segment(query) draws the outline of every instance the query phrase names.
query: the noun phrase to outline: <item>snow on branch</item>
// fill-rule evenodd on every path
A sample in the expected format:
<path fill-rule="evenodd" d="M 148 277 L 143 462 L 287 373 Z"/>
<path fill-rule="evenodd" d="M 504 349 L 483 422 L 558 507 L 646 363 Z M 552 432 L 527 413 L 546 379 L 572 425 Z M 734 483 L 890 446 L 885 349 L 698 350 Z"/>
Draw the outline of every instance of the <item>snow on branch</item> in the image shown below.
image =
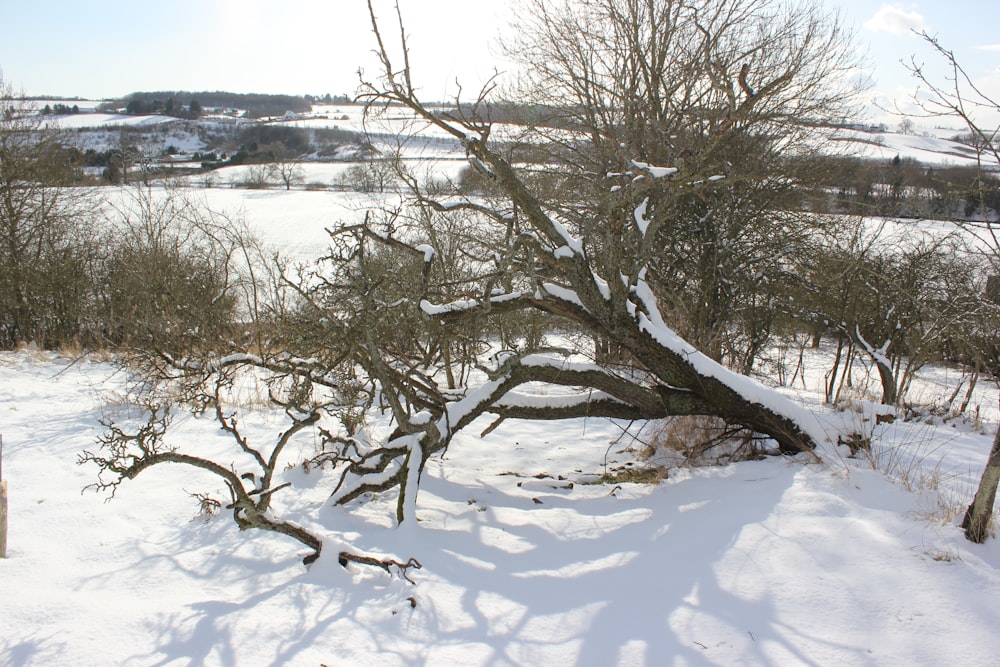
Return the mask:
<path fill-rule="evenodd" d="M 549 221 L 556 232 L 565 242 L 566 246 L 570 249 L 577 255 L 584 256 L 582 243 L 580 239 L 573 237 L 563 225 L 556 219 L 549 217 Z"/>
<path fill-rule="evenodd" d="M 857 341 L 871 357 L 877 363 L 887 368 L 892 368 L 893 365 L 888 357 L 888 349 L 891 343 L 889 339 L 885 340 L 880 348 L 876 349 L 862 335 L 859 325 L 855 325 L 855 332 Z"/>
<path fill-rule="evenodd" d="M 528 408 L 536 410 L 550 409 L 555 410 L 576 408 L 592 402 L 614 401 L 624 406 L 624 404 L 605 392 L 597 391 L 587 391 L 573 394 L 555 395 L 530 394 L 521 392 L 511 391 L 494 405 L 499 409 L 507 409 Z"/>
<path fill-rule="evenodd" d="M 541 291 L 538 297 L 540 299 L 547 295 L 575 306 L 585 312 L 588 312 L 576 291 L 553 283 L 546 282 L 541 285 Z"/>
<path fill-rule="evenodd" d="M 655 166 L 650 164 L 632 160 L 631 162 L 635 167 L 647 171 L 654 178 L 661 178 L 673 175 L 678 172 L 678 168 L 674 167 L 669 167 Z"/>
<path fill-rule="evenodd" d="M 424 263 L 428 263 L 432 261 L 436 255 L 435 249 L 431 246 L 427 244 L 420 244 L 416 246 L 415 245 L 414 250 L 423 253 L 423 258 Z"/>
<path fill-rule="evenodd" d="M 482 306 L 482 302 L 478 300 L 470 299 L 452 301 L 444 304 L 434 304 L 424 298 L 419 304 L 422 312 L 429 316 L 439 316 L 475 310 Z"/>
<path fill-rule="evenodd" d="M 642 307 L 635 310 L 640 329 L 650 336 L 666 349 L 683 358 L 695 372 L 704 377 L 712 378 L 729 387 L 746 401 L 763 406 L 775 414 L 790 420 L 816 443 L 831 442 L 825 430 L 815 415 L 802 406 L 751 378 L 733 371 L 700 352 L 669 327 L 662 319 L 654 293 L 648 284 L 641 277 L 631 289 Z"/>
<path fill-rule="evenodd" d="M 449 403 L 439 425 L 456 431 L 484 412 L 494 413 L 502 418 L 555 419 L 595 416 L 629 419 L 646 419 L 677 415 L 705 414 L 709 407 L 689 391 L 664 387 L 650 387 L 616 374 L 596 364 L 572 361 L 543 352 L 507 357 L 490 381 L 472 391 L 463 399 Z M 575 392 L 569 395 L 530 395 L 514 391 L 517 387 L 530 382 L 575 388 Z"/>
<path fill-rule="evenodd" d="M 649 202 L 649 197 L 647 197 L 634 209 L 634 219 L 637 227 L 641 235 L 645 236 L 650 221 L 646 218 L 647 207 Z"/>
<path fill-rule="evenodd" d="M 425 299 L 419 303 L 422 313 L 432 317 L 452 316 L 500 306 L 519 307 L 533 305 L 550 298 L 571 306 L 583 313 L 588 312 L 576 291 L 554 283 L 544 282 L 535 290 L 495 293 L 487 299 L 461 299 L 441 304 L 435 304 Z M 610 291 L 606 282 L 594 276 L 599 289 L 606 298 L 610 298 Z"/>

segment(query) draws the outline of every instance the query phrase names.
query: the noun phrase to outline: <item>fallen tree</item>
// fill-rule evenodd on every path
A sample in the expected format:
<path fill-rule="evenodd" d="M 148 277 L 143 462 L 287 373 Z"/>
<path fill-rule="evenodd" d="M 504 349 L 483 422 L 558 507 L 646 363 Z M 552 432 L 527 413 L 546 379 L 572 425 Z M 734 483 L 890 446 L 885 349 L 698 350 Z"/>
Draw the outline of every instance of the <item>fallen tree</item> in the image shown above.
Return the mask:
<path fill-rule="evenodd" d="M 153 341 L 133 358 L 145 378 L 197 410 L 212 406 L 221 425 L 241 444 L 225 394 L 206 390 L 242 372 L 268 386 L 268 402 L 285 410 L 295 429 L 306 424 L 320 433 L 320 449 L 306 464 L 335 468 L 334 501 L 345 504 L 365 494 L 397 488 L 396 521 L 413 521 L 421 473 L 429 459 L 447 449 L 456 434 L 487 413 L 495 417 L 486 434 L 505 419 L 563 419 L 589 417 L 647 420 L 679 415 L 709 415 L 769 453 L 811 453 L 826 436 L 814 416 L 795 402 L 722 364 L 721 354 L 705 354 L 672 327 L 683 299 L 661 305 L 684 286 L 662 250 L 672 224 L 697 218 L 707 230 L 717 214 L 729 223 L 749 210 L 756 226 L 767 223 L 766 205 L 779 195 L 772 193 L 735 212 L 726 207 L 780 179 L 767 175 L 720 174 L 731 152 L 712 153 L 722 144 L 764 147 L 773 155 L 790 137 L 776 132 L 797 110 L 824 108 L 822 96 L 802 106 L 823 78 L 824 49 L 838 40 L 837 28 L 800 15 L 737 13 L 740 3 L 724 3 L 732 12 L 706 16 L 710 3 L 592 0 L 581 5 L 622 14 L 618 28 L 636 19 L 643 39 L 621 42 L 620 53 L 635 66 L 655 67 L 644 58 L 689 58 L 689 77 L 678 89 L 659 79 L 643 92 L 640 71 L 621 94 L 649 94 L 642 107 L 630 110 L 621 97 L 604 100 L 590 110 L 617 114 L 605 124 L 528 144 L 497 140 L 490 122 L 478 112 L 493 88 L 487 86 L 473 105 L 457 104 L 453 114 L 423 104 L 411 82 L 405 38 L 401 38 L 403 66 L 397 69 L 369 2 L 382 72 L 379 81 L 363 81 L 361 91 L 373 119 L 383 110 L 406 107 L 418 121 L 459 141 L 483 185 L 475 194 L 452 191 L 407 172 L 399 160 L 397 177 L 408 193 L 390 204 L 385 193 L 360 222 L 330 229 L 330 253 L 311 267 L 274 266 L 222 274 L 246 277 L 220 290 L 243 299 L 229 339 L 176 352 Z M 310 538 L 271 526 L 267 506 L 243 497 L 266 497 L 284 486 L 245 487 L 221 468 L 209 468 L 229 484 L 237 524 L 281 531 L 320 551 Z M 122 430 L 87 459 L 124 478 L 159 462 L 197 463 L 151 447 L 123 460 L 118 453 L 132 435 Z M 646 149 L 676 130 L 688 136 L 688 146 L 715 156 L 686 155 L 686 164 L 662 162 Z M 707 288 L 721 293 L 702 330 L 719 332 L 730 278 L 722 274 Z M 756 238 L 803 238 L 791 220 L 753 231 Z M 770 35 L 791 57 L 778 72 L 766 46 L 746 36 Z M 365 427 L 365 419 L 378 410 L 389 414 L 394 430 L 387 436 Z M 742 270 L 771 251 L 760 245 L 750 255 L 718 262 Z M 343 561 L 406 569 L 410 562 L 340 555 Z M 774 258 L 775 279 L 790 272 L 793 246 Z M 520 162 L 513 156 L 540 146 L 555 152 L 542 161 Z M 528 389 L 538 383 L 572 388 L 555 400 Z M 255 459 L 271 485 L 274 456 Z M 729 241 L 719 236 L 704 257 L 723 251 Z M 617 142 L 623 130 L 644 138 L 639 143 Z M 667 50 L 644 51 L 644 40 L 654 45 L 665 39 Z M 810 123 L 804 110 L 796 123 Z M 673 105 L 685 102 L 680 118 Z"/>
<path fill-rule="evenodd" d="M 369 2 L 382 70 L 379 82 L 363 81 L 362 92 L 373 115 L 386 108 L 407 107 L 421 121 L 455 138 L 465 148 L 469 161 L 488 184 L 489 197 L 443 197 L 429 194 L 416 179 L 405 177 L 423 220 L 467 215 L 462 240 L 443 240 L 439 225 L 403 226 L 395 216 L 392 224 L 364 225 L 357 236 L 387 247 L 404 248 L 424 257 L 421 282 L 403 298 L 394 293 L 394 305 L 419 303 L 420 313 L 429 320 L 428 336 L 439 336 L 438 349 L 445 351 L 459 328 L 529 310 L 546 314 L 552 327 L 590 336 L 633 361 L 623 369 L 597 363 L 581 365 L 527 347 L 489 369 L 489 381 L 466 389 L 461 398 L 439 388 L 430 373 L 416 379 L 417 355 L 387 360 L 377 337 L 371 337 L 365 366 L 377 380 L 399 426 L 393 438 L 362 453 L 354 442 L 349 456 L 344 449 L 336 460 L 347 463 L 334 497 L 342 503 L 364 493 L 402 485 L 397 517 L 401 521 L 411 514 L 419 475 L 428 457 L 447 447 L 454 433 L 484 413 L 532 420 L 594 416 L 647 419 L 678 415 L 710 415 L 771 443 L 776 451 L 794 453 L 813 450 L 823 433 L 811 415 L 793 402 L 698 351 L 668 326 L 657 297 L 671 287 L 651 277 L 657 227 L 671 222 L 650 212 L 650 199 L 657 189 L 706 187 L 712 181 L 667 165 L 650 164 L 634 156 L 627 174 L 600 174 L 616 186 L 615 205 L 586 203 L 600 218 L 571 229 L 562 213 L 570 204 L 565 197 L 548 200 L 536 167 L 515 165 L 507 156 L 511 146 L 491 139 L 492 124 L 476 115 L 477 105 L 455 105 L 462 113 L 444 114 L 423 104 L 412 85 L 405 38 L 401 38 L 402 67 L 396 67 Z M 743 87 L 744 100 L 729 99 L 737 118 L 750 119 L 757 104 L 772 105 L 797 72 L 780 72 L 754 92 L 747 90 L 746 69 L 711 76 L 725 77 L 734 96 Z M 460 298 L 447 299 L 455 291 L 434 280 L 437 252 L 433 237 L 446 244 L 463 243 L 480 251 L 463 281 Z M 556 404 L 527 400 L 513 390 L 530 381 L 578 386 L 580 396 Z M 734 134 L 737 123 L 733 120 L 716 127 L 722 141 L 752 135 L 753 129 Z M 709 53 L 712 40 L 696 17 L 694 21 Z M 332 302 L 310 293 L 310 303 Z M 655 3 L 657 8 L 676 9 L 672 3 Z M 771 127 L 772 115 L 762 125 Z"/>

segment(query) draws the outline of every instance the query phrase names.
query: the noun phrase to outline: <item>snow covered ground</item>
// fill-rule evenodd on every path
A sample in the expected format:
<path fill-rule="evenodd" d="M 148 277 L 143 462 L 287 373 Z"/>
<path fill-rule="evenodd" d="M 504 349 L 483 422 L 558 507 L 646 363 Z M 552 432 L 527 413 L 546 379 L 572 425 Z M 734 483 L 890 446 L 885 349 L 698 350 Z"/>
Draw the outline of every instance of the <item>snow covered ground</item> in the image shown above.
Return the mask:
<path fill-rule="evenodd" d="M 909 135 L 887 132 L 867 132 L 856 130 L 839 129 L 832 133 L 833 140 L 847 145 L 849 154 L 857 156 L 882 160 L 891 160 L 897 156 L 916 160 L 926 165 L 941 166 L 977 166 L 976 151 L 971 147 L 950 139 L 967 131 L 933 129 Z"/>
<path fill-rule="evenodd" d="M 110 113 L 82 113 L 78 114 L 52 116 L 44 119 L 47 125 L 66 130 L 95 129 L 111 127 L 147 128 L 172 124 L 180 122 L 177 118 L 163 115 L 130 115 Z"/>
<path fill-rule="evenodd" d="M 866 462 L 829 451 L 822 463 L 780 458 L 715 467 L 675 468 L 661 484 L 588 485 L 600 473 L 633 460 L 625 424 L 593 419 L 554 424 L 509 421 L 483 439 L 477 435 L 489 422 L 471 425 L 426 472 L 416 507 L 419 523 L 392 528 L 394 493 L 339 508 L 329 504 L 334 476 L 296 465 L 317 446 L 309 435 L 294 441 L 282 478 L 295 486 L 275 497 L 276 512 L 322 535 L 325 555 L 308 570 L 301 565 L 302 548 L 289 539 L 255 531 L 240 533 L 226 512 L 205 521 L 193 492 L 224 496 L 215 478 L 161 465 L 124 484 L 114 499 L 81 489 L 94 481 L 96 470 L 76 463 L 80 451 L 94 448 L 101 417 L 121 411 L 124 379 L 106 362 L 24 351 L 0 354 L 0 424 L 4 445 L 3 477 L 10 483 L 9 558 L 0 562 L 0 663 L 12 665 L 898 665 L 991 665 L 1000 651 L 1000 542 L 972 545 L 961 536 L 956 515 L 974 484 L 996 426 L 996 388 L 984 388 L 981 430 L 961 421 L 900 422 L 877 426 L 874 443 L 910 482 L 893 482 Z M 409 571 L 413 584 L 374 568 L 340 567 L 335 554 L 342 549 L 420 561 L 422 569 Z M 227 443 L 214 421 L 187 416 L 177 424 L 179 437 L 222 456 Z M 822 410 L 809 384 L 796 392 L 830 426 L 863 425 L 864 412 Z M 272 435 L 281 422 L 275 414 L 246 414 L 254 435 Z M 947 383 L 943 369 L 929 379 Z"/>

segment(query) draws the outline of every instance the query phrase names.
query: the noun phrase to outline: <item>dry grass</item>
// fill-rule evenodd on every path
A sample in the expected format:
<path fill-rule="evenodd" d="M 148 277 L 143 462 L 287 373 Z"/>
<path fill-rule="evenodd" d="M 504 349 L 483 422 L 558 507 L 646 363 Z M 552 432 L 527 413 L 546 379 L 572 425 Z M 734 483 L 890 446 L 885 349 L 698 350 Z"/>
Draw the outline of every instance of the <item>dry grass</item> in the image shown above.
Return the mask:
<path fill-rule="evenodd" d="M 956 525 L 961 521 L 975 492 L 974 482 L 962 481 L 967 471 L 945 469 L 943 462 L 949 442 L 935 438 L 934 427 L 929 423 L 917 428 L 911 423 L 909 428 L 902 430 L 891 429 L 877 435 L 870 431 L 870 448 L 858 453 L 857 458 L 867 461 L 869 466 L 912 493 L 925 495 L 930 506 L 914 514 L 926 522 Z M 999 523 L 998 512 L 994 510 L 988 529 L 991 535 L 995 535 Z"/>
<path fill-rule="evenodd" d="M 698 466 L 703 465 L 719 465 L 736 461 L 760 459 L 765 453 L 760 441 L 744 431 L 734 430 L 718 417 L 704 416 L 678 416 L 656 422 L 651 437 L 637 453 L 639 460 L 655 460 L 674 465 Z"/>
<path fill-rule="evenodd" d="M 949 563 L 961 560 L 960 554 L 956 548 L 950 546 L 946 547 L 935 547 L 922 548 L 921 553 L 932 561 L 942 563 Z"/>
<path fill-rule="evenodd" d="M 656 484 L 669 476 L 669 470 L 664 467 L 652 467 L 625 465 L 604 473 L 594 484 L 618 484 L 625 483 Z"/>

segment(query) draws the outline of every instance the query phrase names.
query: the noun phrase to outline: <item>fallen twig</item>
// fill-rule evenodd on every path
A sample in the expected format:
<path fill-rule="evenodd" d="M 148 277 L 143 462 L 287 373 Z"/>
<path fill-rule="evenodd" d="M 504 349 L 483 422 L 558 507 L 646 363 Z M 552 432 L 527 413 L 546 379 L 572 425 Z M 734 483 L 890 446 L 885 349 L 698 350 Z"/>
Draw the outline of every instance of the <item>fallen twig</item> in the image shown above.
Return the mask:
<path fill-rule="evenodd" d="M 397 568 L 400 576 L 412 584 L 416 583 L 407 576 L 407 570 L 411 568 L 416 569 L 422 569 L 421 563 L 416 559 L 412 557 L 405 563 L 390 558 L 380 559 L 370 556 L 359 555 L 344 551 L 339 552 L 338 561 L 345 569 L 350 561 L 359 564 L 369 565 L 380 568 L 384 570 L 391 575 L 393 566 Z"/>

